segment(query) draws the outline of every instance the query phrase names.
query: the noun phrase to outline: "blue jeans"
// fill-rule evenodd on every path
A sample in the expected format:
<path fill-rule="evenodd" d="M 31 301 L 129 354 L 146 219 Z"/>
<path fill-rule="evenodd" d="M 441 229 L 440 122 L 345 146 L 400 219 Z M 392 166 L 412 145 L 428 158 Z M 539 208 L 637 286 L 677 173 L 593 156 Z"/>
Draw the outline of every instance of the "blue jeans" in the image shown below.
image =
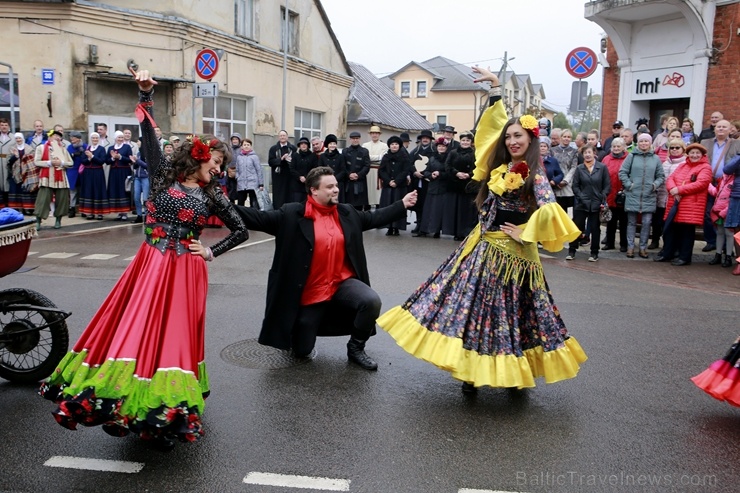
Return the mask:
<path fill-rule="evenodd" d="M 642 212 L 642 218 L 639 249 L 643 251 L 647 249 L 648 242 L 653 213 Z M 634 243 L 636 232 L 636 227 L 638 212 L 627 212 L 628 223 L 627 226 L 627 244 L 629 249 L 634 249 Z"/>
<path fill-rule="evenodd" d="M 142 216 L 142 205 L 143 201 L 147 200 L 149 195 L 149 178 L 142 178 L 134 177 L 134 202 L 137 216 Z"/>

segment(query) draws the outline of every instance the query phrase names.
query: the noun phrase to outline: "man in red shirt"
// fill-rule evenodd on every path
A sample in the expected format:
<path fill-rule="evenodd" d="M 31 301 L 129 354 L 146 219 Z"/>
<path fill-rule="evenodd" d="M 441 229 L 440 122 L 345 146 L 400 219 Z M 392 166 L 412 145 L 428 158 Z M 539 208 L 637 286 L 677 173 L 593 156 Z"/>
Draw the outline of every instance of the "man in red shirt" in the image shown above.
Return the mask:
<path fill-rule="evenodd" d="M 367 370 L 377 370 L 377 364 L 364 352 L 365 344 L 375 332 L 375 320 L 380 315 L 381 303 L 379 296 L 370 287 L 362 234 L 365 230 L 377 228 L 406 216 L 406 209 L 416 204 L 417 195 L 415 190 L 390 206 L 372 211 L 358 211 L 350 205 L 338 203 L 339 189 L 331 167 L 317 167 L 306 175 L 307 198 L 305 202 L 284 204 L 280 209 L 266 212 L 244 207 L 236 207 L 249 229 L 266 232 L 276 237 L 275 252 L 268 278 L 266 308 L 259 343 L 285 350 L 292 350 L 295 357 L 307 357 L 313 350 L 317 336 L 351 335 L 348 345 L 348 360 Z"/>

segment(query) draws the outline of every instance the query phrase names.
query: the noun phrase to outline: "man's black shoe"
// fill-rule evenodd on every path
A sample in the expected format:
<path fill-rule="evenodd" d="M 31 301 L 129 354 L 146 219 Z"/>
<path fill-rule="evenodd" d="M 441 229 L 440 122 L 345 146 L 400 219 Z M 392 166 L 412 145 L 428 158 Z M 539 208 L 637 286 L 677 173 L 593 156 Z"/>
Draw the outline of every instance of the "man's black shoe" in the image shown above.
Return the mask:
<path fill-rule="evenodd" d="M 703 252 L 707 252 L 716 250 L 716 245 L 715 245 L 708 244 L 703 247 L 701 251 Z"/>
<path fill-rule="evenodd" d="M 680 259 L 676 259 L 671 262 L 671 265 L 676 266 L 684 266 L 689 265 L 692 263 L 691 262 Z"/>
<path fill-rule="evenodd" d="M 368 356 L 364 351 L 365 341 L 361 341 L 353 337 L 347 344 L 347 352 L 349 361 L 356 364 L 365 370 L 374 371 L 378 369 L 377 363 Z"/>
<path fill-rule="evenodd" d="M 466 394 L 473 394 L 477 393 L 478 389 L 474 386 L 474 384 L 466 382 L 463 382 L 462 387 L 462 392 Z"/>
<path fill-rule="evenodd" d="M 131 221 L 132 223 L 137 224 L 143 223 L 143 216 L 139 215 L 137 215 L 135 219 Z"/>
<path fill-rule="evenodd" d="M 667 262 L 671 261 L 671 259 L 661 255 L 657 255 L 654 259 L 653 258 L 654 262 Z"/>
<path fill-rule="evenodd" d="M 421 232 L 415 232 L 417 233 L 412 233 L 412 236 L 415 237 L 426 237 L 427 235 L 427 233 Z"/>
<path fill-rule="evenodd" d="M 68 211 L 68 218 L 74 218 L 76 215 L 76 211 L 74 207 L 70 207 Z"/>

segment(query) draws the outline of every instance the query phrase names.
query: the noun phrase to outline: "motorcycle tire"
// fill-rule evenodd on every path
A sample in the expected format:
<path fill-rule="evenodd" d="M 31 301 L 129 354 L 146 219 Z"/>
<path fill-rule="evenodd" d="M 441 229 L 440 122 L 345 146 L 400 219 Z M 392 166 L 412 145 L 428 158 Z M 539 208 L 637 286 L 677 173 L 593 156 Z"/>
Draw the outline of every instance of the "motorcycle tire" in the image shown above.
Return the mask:
<path fill-rule="evenodd" d="M 33 309 L 17 309 L 9 311 L 0 310 L 0 335 L 9 338 L 8 342 L 0 343 L 0 377 L 15 383 L 35 383 L 51 374 L 68 350 L 69 336 L 66 321 L 62 315 Z M 9 289 L 0 291 L 0 306 L 6 306 L 10 303 L 15 304 L 25 304 L 50 308 L 57 308 L 49 299 L 36 291 L 25 289 Z M 29 332 L 13 337 L 13 332 L 40 326 L 53 324 L 34 332 Z"/>

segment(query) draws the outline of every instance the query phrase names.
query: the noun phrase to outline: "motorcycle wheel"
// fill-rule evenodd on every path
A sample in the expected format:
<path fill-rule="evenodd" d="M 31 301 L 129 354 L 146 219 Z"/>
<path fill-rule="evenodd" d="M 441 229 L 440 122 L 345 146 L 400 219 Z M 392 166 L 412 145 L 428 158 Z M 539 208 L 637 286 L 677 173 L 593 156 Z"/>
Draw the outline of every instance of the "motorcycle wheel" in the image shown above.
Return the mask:
<path fill-rule="evenodd" d="M 66 321 L 59 314 L 30 309 L 19 309 L 5 312 L 0 310 L 0 333 L 7 342 L 0 344 L 0 377 L 16 383 L 33 383 L 49 376 L 68 351 L 69 337 Z M 35 291 L 24 289 L 9 289 L 0 291 L 0 307 L 9 304 L 25 304 L 51 308 L 57 308 L 49 299 Z M 57 322 L 50 326 L 33 332 L 27 332 L 13 337 L 12 333 L 52 323 Z"/>

